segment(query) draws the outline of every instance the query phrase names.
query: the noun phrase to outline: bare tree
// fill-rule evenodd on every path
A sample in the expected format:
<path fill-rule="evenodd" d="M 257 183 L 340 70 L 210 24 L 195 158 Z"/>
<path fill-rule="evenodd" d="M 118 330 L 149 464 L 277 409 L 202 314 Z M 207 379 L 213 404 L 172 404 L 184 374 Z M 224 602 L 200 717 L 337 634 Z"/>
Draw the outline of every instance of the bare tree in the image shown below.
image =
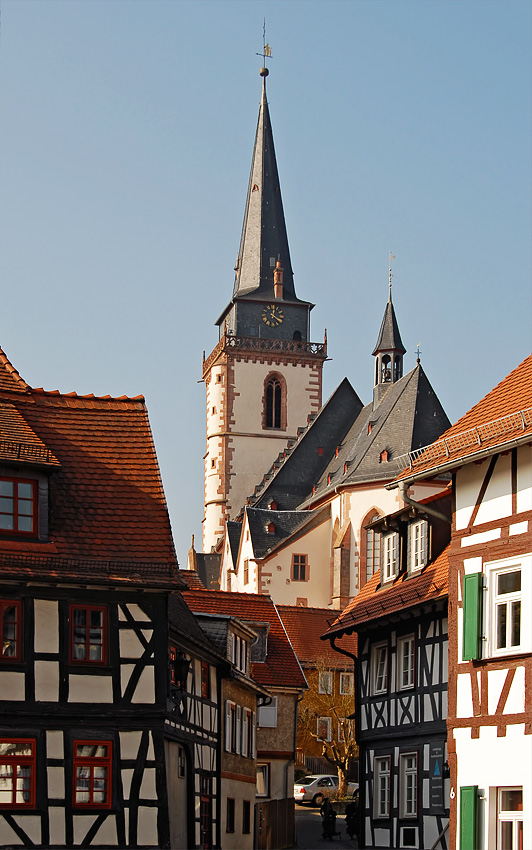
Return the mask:
<path fill-rule="evenodd" d="M 319 658 L 314 671 L 306 671 L 309 687 L 300 709 L 298 723 L 298 738 L 303 746 L 315 741 L 314 747 L 321 746 L 321 755 L 337 769 L 339 780 L 338 796 L 345 796 L 349 772 L 354 760 L 358 757 L 358 748 L 354 735 L 354 720 L 350 718 L 354 710 L 354 677 L 352 671 L 331 669 L 324 658 Z"/>

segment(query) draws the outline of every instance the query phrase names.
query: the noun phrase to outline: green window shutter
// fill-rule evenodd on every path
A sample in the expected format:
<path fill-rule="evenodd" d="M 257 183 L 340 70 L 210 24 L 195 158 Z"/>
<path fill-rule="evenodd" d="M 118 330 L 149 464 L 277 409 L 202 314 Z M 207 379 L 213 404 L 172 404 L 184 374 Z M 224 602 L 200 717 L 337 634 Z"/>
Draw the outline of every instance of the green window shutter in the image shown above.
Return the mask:
<path fill-rule="evenodd" d="M 474 573 L 464 576 L 463 611 L 463 637 L 462 660 L 466 661 L 481 658 L 482 594 L 482 573 Z"/>
<path fill-rule="evenodd" d="M 460 825 L 459 850 L 479 850 L 478 839 L 478 786 L 464 786 L 460 788 Z"/>

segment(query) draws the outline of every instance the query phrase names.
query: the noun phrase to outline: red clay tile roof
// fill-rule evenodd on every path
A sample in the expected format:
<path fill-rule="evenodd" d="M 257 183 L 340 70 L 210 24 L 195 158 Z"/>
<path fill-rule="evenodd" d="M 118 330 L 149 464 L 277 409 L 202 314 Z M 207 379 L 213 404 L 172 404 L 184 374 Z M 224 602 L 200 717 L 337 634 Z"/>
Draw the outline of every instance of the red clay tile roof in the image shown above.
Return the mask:
<path fill-rule="evenodd" d="M 321 641 L 321 636 L 328 630 L 331 623 L 337 620 L 339 612 L 329 609 L 282 605 L 277 605 L 277 609 L 291 642 L 296 655 L 303 667 L 315 667 L 317 660 L 323 659 L 329 668 L 344 669 L 353 664 L 350 659 L 334 650 L 329 641 Z M 341 643 L 342 648 L 356 655 L 356 635 Z"/>
<path fill-rule="evenodd" d="M 206 590 L 205 586 L 201 580 L 197 571 L 189 569 L 182 569 L 179 574 L 180 578 L 186 585 L 189 589 L 194 590 Z"/>
<path fill-rule="evenodd" d="M 47 466 L 58 466 L 59 462 L 52 452 L 29 426 L 12 403 L 0 402 L 0 460 L 7 462 L 13 462 L 25 461 Z"/>
<path fill-rule="evenodd" d="M 377 621 L 399 611 L 448 596 L 448 581 L 449 565 L 448 556 L 450 543 L 432 564 L 428 565 L 419 575 L 411 576 L 404 573 L 391 585 L 380 587 L 380 572 L 376 573 L 364 586 L 360 592 L 352 601 L 328 630 L 327 635 L 342 634 L 370 621 Z"/>
<path fill-rule="evenodd" d="M 516 441 L 522 442 L 532 437 L 532 355 L 530 355 L 501 382 L 452 426 L 434 443 L 416 453 L 410 467 L 406 469 L 396 478 L 396 482 L 424 477 L 436 470 L 452 469 L 468 459 L 473 459 L 477 455 L 493 453 L 500 447 Z"/>
<path fill-rule="evenodd" d="M 1 348 L 0 349 L 0 391 L 6 391 L 19 393 L 28 391 L 29 387 L 21 377 L 17 371 L 12 365 Z"/>
<path fill-rule="evenodd" d="M 56 559 L 50 570 L 61 570 L 60 564 L 69 562 L 73 571 L 75 559 L 101 563 L 112 562 L 143 564 L 177 565 L 165 497 L 144 399 L 81 396 L 33 389 L 23 382 L 24 391 L 15 393 L 9 381 L 18 387 L 22 379 L 15 378 L 4 362 L 0 361 L 0 402 L 3 413 L 0 417 L 0 441 L 16 435 L 20 442 L 28 441 L 49 448 L 61 466 L 52 470 L 49 487 L 49 542 L 24 542 L 0 538 L 0 550 L 3 565 L 8 552 L 37 557 L 42 567 L 48 556 Z M 24 458 L 30 467 L 41 462 Z"/>
<path fill-rule="evenodd" d="M 194 612 L 234 616 L 245 622 L 269 623 L 267 661 L 252 664 L 252 677 L 257 683 L 267 687 L 290 688 L 301 689 L 306 687 L 306 681 L 273 601 L 269 596 L 253 594 L 206 590 L 183 590 L 182 595 L 189 608 Z"/>

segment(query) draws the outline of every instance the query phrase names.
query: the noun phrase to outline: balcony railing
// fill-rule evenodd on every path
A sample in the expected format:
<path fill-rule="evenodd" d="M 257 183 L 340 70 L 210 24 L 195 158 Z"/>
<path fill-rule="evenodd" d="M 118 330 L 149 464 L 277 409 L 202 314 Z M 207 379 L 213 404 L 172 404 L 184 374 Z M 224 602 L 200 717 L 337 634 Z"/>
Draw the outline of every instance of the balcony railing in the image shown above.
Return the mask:
<path fill-rule="evenodd" d="M 319 359 L 325 359 L 327 355 L 327 342 L 317 343 L 295 340 L 270 339 L 266 338 L 237 336 L 227 334 L 222 337 L 217 345 L 203 364 L 203 376 L 207 372 L 220 353 L 225 350 L 235 350 L 280 353 L 296 353 Z"/>

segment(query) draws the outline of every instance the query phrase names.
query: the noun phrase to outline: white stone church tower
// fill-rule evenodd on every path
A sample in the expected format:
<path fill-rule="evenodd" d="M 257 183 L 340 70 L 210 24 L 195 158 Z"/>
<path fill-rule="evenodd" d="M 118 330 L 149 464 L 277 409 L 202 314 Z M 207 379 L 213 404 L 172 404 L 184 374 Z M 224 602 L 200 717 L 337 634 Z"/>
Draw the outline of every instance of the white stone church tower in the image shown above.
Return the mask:
<path fill-rule="evenodd" d="M 203 364 L 203 376 L 206 386 L 206 446 L 204 478 L 203 552 L 211 552 L 223 534 L 225 521 L 238 515 L 247 498 L 290 439 L 296 439 L 298 427 L 306 425 L 308 416 L 319 411 L 322 400 L 322 369 L 326 354 L 326 343 L 310 343 L 310 311 L 314 305 L 297 297 L 295 292 L 265 85 L 268 69 L 261 68 L 262 94 L 241 239 L 232 298 L 216 323 L 219 327 L 219 342 Z"/>

